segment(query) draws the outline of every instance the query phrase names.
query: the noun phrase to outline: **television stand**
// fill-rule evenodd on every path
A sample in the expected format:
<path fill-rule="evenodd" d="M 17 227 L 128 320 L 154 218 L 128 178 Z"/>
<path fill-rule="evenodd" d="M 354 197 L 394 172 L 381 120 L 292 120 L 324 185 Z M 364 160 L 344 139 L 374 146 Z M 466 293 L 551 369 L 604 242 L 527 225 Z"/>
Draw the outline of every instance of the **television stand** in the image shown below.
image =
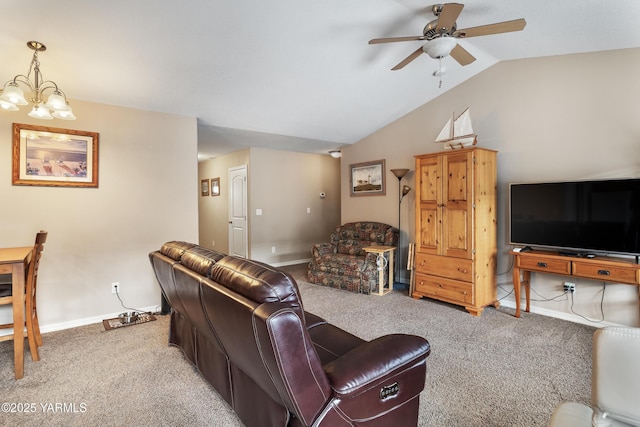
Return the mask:
<path fill-rule="evenodd" d="M 576 252 L 568 251 L 558 251 L 558 254 L 564 256 L 572 256 L 576 257 L 580 256 L 580 253 Z"/>
<path fill-rule="evenodd" d="M 555 252 L 538 250 L 522 252 L 514 251 L 510 252 L 514 257 L 513 280 L 516 305 L 515 317 L 520 317 L 520 307 L 521 285 L 525 286 L 526 306 L 525 311 L 530 312 L 530 290 L 531 272 L 541 272 L 566 276 L 626 284 L 638 286 L 640 291 L 640 267 L 637 256 L 635 262 L 629 259 L 599 256 L 587 257 L 577 255 L 569 256 Z"/>

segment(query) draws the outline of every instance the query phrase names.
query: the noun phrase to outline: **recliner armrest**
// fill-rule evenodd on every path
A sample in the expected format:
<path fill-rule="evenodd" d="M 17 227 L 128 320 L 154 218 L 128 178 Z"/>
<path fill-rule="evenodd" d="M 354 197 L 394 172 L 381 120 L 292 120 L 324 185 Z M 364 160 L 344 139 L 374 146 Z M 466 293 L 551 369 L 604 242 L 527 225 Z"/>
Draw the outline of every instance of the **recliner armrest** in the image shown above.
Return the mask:
<path fill-rule="evenodd" d="M 323 318 L 312 313 L 305 311 L 304 310 L 305 321 L 305 325 L 308 330 L 314 327 L 319 325 L 326 324 L 326 320 Z"/>
<path fill-rule="evenodd" d="M 393 334 L 383 336 L 363 344 L 324 366 L 332 388 L 341 398 L 348 399 L 359 395 L 391 378 L 397 377 L 401 372 L 414 366 L 418 363 L 423 362 L 430 353 L 430 346 L 427 340 L 419 336 L 400 334 Z M 413 379 L 421 382 L 418 393 L 423 389 L 425 379 L 423 374 L 422 379 Z"/>

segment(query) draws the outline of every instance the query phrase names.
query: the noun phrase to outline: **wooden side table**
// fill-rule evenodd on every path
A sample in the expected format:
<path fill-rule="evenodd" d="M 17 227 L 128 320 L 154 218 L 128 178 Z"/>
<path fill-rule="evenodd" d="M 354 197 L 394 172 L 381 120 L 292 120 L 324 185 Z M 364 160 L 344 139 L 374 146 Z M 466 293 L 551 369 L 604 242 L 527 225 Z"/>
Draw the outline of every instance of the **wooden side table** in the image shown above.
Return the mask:
<path fill-rule="evenodd" d="M 379 284 L 378 293 L 372 292 L 372 294 L 380 296 L 387 294 L 393 290 L 394 259 L 394 252 L 397 248 L 393 246 L 370 246 L 362 248 L 367 252 L 377 254 L 378 260 Z M 386 287 L 384 283 L 384 263 L 387 262 L 388 274 L 388 282 Z"/>

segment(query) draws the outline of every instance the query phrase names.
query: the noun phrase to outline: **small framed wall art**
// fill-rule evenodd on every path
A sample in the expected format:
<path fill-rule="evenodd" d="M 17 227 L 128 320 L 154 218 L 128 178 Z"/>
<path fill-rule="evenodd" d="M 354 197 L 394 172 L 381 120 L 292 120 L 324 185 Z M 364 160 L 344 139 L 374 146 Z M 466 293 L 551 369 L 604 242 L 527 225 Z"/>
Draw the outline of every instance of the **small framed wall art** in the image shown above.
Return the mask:
<path fill-rule="evenodd" d="M 83 187 L 98 187 L 98 157 L 99 133 L 91 132 L 13 123 L 12 170 L 12 185 Z"/>
<path fill-rule="evenodd" d="M 209 179 L 202 179 L 201 182 L 201 196 L 209 196 Z"/>
<path fill-rule="evenodd" d="M 216 177 L 211 179 L 211 196 L 219 196 L 220 194 L 220 177 Z"/>
<path fill-rule="evenodd" d="M 361 196 L 386 195 L 385 166 L 385 159 L 373 161 L 360 163 L 350 165 L 351 192 L 350 193 L 351 196 Z"/>

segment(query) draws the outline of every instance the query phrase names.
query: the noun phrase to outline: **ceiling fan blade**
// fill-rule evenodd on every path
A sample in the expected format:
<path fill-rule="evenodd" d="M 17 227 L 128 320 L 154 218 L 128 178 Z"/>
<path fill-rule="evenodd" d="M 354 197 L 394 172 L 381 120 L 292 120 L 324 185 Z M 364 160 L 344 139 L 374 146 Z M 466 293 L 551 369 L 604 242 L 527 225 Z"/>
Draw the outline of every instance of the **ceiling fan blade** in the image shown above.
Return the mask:
<path fill-rule="evenodd" d="M 443 5 L 442 9 L 438 17 L 437 28 L 440 29 L 445 28 L 449 30 L 453 27 L 464 6 L 463 4 L 453 3 L 448 3 Z"/>
<path fill-rule="evenodd" d="M 417 49 L 406 58 L 402 61 L 392 68 L 392 70 L 398 70 L 404 67 L 415 59 L 423 53 L 422 47 L 420 47 Z"/>
<path fill-rule="evenodd" d="M 460 65 L 464 66 L 468 65 L 477 59 L 473 56 L 465 49 L 458 43 L 451 52 L 450 56 L 457 61 Z"/>
<path fill-rule="evenodd" d="M 526 20 L 521 18 L 515 20 L 473 27 L 456 31 L 454 35 L 458 37 L 462 37 L 466 38 L 480 36 L 503 33 L 523 30 L 526 25 Z"/>
<path fill-rule="evenodd" d="M 399 37 L 385 38 L 373 39 L 368 42 L 368 44 L 376 44 L 394 42 L 410 41 L 425 40 L 425 36 L 407 36 L 405 37 Z"/>

